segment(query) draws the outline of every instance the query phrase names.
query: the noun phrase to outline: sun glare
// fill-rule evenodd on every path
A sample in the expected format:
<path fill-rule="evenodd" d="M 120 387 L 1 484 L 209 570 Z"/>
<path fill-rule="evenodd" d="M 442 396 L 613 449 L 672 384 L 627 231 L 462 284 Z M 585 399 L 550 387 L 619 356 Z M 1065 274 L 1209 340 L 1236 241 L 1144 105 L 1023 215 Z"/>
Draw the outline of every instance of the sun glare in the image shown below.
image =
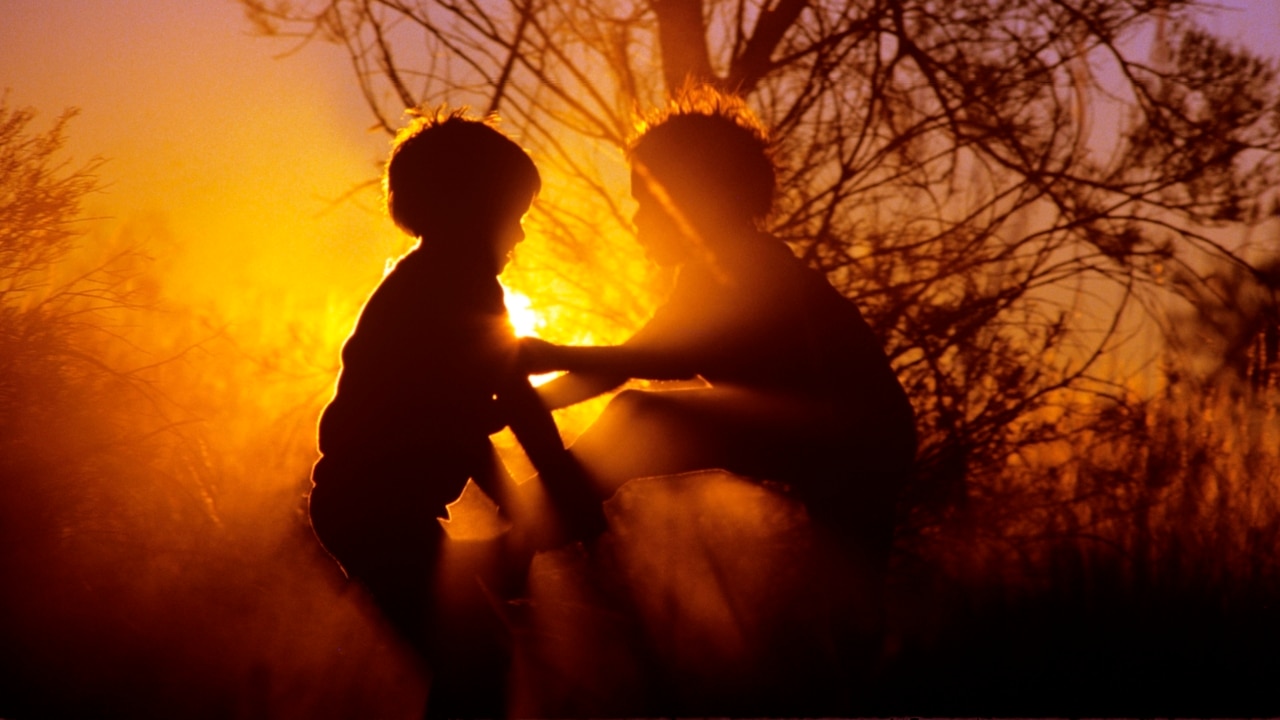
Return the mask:
<path fill-rule="evenodd" d="M 504 302 L 508 312 L 508 316 L 517 337 L 539 337 L 539 331 L 547 326 L 547 320 L 543 315 L 533 309 L 531 299 L 525 294 L 507 287 L 503 284 Z M 534 386 L 544 384 L 560 374 L 554 372 L 530 376 L 530 380 Z"/>
<path fill-rule="evenodd" d="M 532 301 L 527 295 L 503 286 L 504 300 L 510 321 L 517 337 L 537 337 L 539 328 L 545 325 L 545 322 L 532 307 Z"/>

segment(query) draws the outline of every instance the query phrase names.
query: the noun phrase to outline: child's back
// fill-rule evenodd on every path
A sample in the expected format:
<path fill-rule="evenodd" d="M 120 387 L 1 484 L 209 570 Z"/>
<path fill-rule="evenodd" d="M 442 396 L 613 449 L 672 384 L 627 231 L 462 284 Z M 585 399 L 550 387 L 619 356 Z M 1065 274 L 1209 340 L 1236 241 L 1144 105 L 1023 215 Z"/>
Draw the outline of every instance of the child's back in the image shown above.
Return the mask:
<path fill-rule="evenodd" d="M 476 474 L 489 457 L 488 432 L 496 415 L 493 398 L 502 380 L 511 374 L 515 339 L 504 307 L 502 290 L 494 276 L 479 269 L 468 272 L 445 247 L 425 245 L 402 259 L 370 298 L 353 333 L 343 348 L 343 368 L 336 396 L 320 419 L 319 450 L 331 461 L 365 463 L 377 457 L 392 457 L 420 472 L 434 503 L 441 507 L 457 497 L 469 476 Z"/>
<path fill-rule="evenodd" d="M 397 225 L 421 240 L 419 247 L 398 262 L 366 303 L 356 328 L 344 347 L 336 395 L 321 417 L 318 442 L 322 456 L 313 469 L 309 512 L 316 535 L 352 579 L 363 585 L 399 633 L 433 669 L 431 708 L 438 713 L 502 715 L 506 655 L 484 597 L 474 582 L 453 591 L 444 605 L 438 584 L 445 533 L 437 520 L 471 478 L 495 495 L 502 475 L 487 435 L 507 417 L 523 443 L 529 438 L 543 439 L 547 450 L 531 451 L 530 455 L 565 454 L 548 413 L 539 405 L 527 379 L 514 373 L 515 339 L 497 279 L 515 245 L 524 238 L 520 223 L 540 185 L 537 170 L 522 149 L 489 125 L 456 115 L 417 123 L 399 137 L 387 167 L 387 206 Z"/>

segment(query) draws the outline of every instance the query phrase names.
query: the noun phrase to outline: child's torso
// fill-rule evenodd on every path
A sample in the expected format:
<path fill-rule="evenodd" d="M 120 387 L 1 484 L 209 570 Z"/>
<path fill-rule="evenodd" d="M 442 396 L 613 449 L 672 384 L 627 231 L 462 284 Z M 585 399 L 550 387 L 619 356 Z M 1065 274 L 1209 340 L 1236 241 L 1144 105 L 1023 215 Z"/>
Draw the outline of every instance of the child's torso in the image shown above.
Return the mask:
<path fill-rule="evenodd" d="M 355 452 L 375 446 L 447 447 L 463 443 L 484 441 L 493 396 L 503 376 L 512 370 L 516 341 L 506 313 L 501 286 L 493 276 L 463 271 L 438 260 L 425 248 L 405 257 L 380 285 L 363 310 L 356 328 L 344 346 L 337 393 L 321 420 L 320 445 L 322 452 Z"/>

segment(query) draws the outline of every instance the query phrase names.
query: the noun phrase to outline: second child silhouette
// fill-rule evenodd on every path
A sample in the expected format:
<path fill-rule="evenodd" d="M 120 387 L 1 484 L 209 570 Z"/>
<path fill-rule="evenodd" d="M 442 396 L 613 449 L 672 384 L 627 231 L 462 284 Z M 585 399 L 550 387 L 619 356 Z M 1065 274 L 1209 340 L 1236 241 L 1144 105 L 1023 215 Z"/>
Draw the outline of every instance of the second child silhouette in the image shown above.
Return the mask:
<path fill-rule="evenodd" d="M 840 671 L 849 682 L 830 684 L 832 703 L 858 695 L 846 686 L 869 677 L 880 640 L 883 589 L 893 537 L 897 493 L 909 474 L 915 452 L 914 412 L 881 344 L 854 302 L 837 291 L 823 275 L 800 260 L 782 239 L 764 230 L 778 191 L 774 149 L 765 129 L 741 99 L 695 85 L 654 118 L 630 148 L 637 239 L 654 262 L 677 271 L 674 289 L 652 318 L 625 343 L 615 346 L 558 346 L 530 338 L 522 341 L 522 358 L 529 372 L 570 371 L 538 389 L 549 407 L 563 407 L 614 389 L 630 378 L 657 380 L 702 379 L 703 388 L 624 390 L 612 398 L 597 420 L 577 438 L 571 450 L 587 471 L 602 502 L 632 480 L 718 469 L 746 478 L 781 482 L 805 508 L 825 552 L 838 559 L 840 571 L 820 570 L 811 587 L 829 599 L 831 646 L 838 648 Z M 847 714 L 853 705 L 802 705 L 790 688 L 812 686 L 800 668 L 781 668 L 772 680 L 777 713 Z"/>
<path fill-rule="evenodd" d="M 488 437 L 508 422 L 552 493 L 582 494 L 564 485 L 578 476 L 550 417 L 525 376 L 516 372 L 516 342 L 497 277 L 524 236 L 521 222 L 542 183 L 530 156 L 493 126 L 456 112 L 416 118 L 395 140 L 385 174 L 386 203 L 393 221 L 420 242 L 394 266 L 368 300 L 342 352 L 342 368 L 335 395 L 320 419 L 318 444 L 321 455 L 313 470 L 309 512 L 316 536 L 352 579 L 364 586 L 395 629 L 417 651 L 432 673 L 429 715 L 504 715 L 506 648 L 497 619 L 470 578 L 458 588 L 440 588 L 440 565 L 446 537 L 438 520 L 471 478 L 506 511 L 510 509 L 512 485 Z M 512 576 L 500 572 L 490 581 Z"/>

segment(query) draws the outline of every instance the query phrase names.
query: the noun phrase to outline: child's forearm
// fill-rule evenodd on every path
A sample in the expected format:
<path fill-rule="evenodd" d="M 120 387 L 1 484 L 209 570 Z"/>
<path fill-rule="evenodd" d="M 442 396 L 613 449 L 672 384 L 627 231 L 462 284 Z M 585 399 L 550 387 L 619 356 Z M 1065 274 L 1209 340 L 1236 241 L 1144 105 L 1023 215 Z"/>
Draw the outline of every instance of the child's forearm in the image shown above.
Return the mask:
<path fill-rule="evenodd" d="M 567 407 L 600 395 L 616 388 L 625 382 L 628 378 L 621 376 L 571 372 L 554 379 L 536 389 L 545 407 L 552 409 L 557 409 Z"/>
<path fill-rule="evenodd" d="M 498 396 L 510 407 L 511 428 L 537 472 L 542 487 L 546 492 L 558 538 L 545 546 L 549 547 L 571 540 L 587 540 L 605 531 L 607 526 L 600 501 L 585 470 L 564 446 L 552 416 L 526 378 L 520 377 L 507 386 Z"/>
<path fill-rule="evenodd" d="M 627 379 L 632 378 L 659 380 L 675 380 L 688 379 L 696 376 L 697 372 L 690 363 L 677 352 L 665 352 L 625 344 L 617 346 L 555 346 L 555 357 L 561 367 L 572 372 L 602 377 Z"/>
<path fill-rule="evenodd" d="M 554 420 L 536 392 L 525 378 L 519 378 L 503 387 L 498 399 L 505 409 L 510 427 L 536 469 L 541 473 L 554 472 L 565 460 L 566 451 Z"/>

